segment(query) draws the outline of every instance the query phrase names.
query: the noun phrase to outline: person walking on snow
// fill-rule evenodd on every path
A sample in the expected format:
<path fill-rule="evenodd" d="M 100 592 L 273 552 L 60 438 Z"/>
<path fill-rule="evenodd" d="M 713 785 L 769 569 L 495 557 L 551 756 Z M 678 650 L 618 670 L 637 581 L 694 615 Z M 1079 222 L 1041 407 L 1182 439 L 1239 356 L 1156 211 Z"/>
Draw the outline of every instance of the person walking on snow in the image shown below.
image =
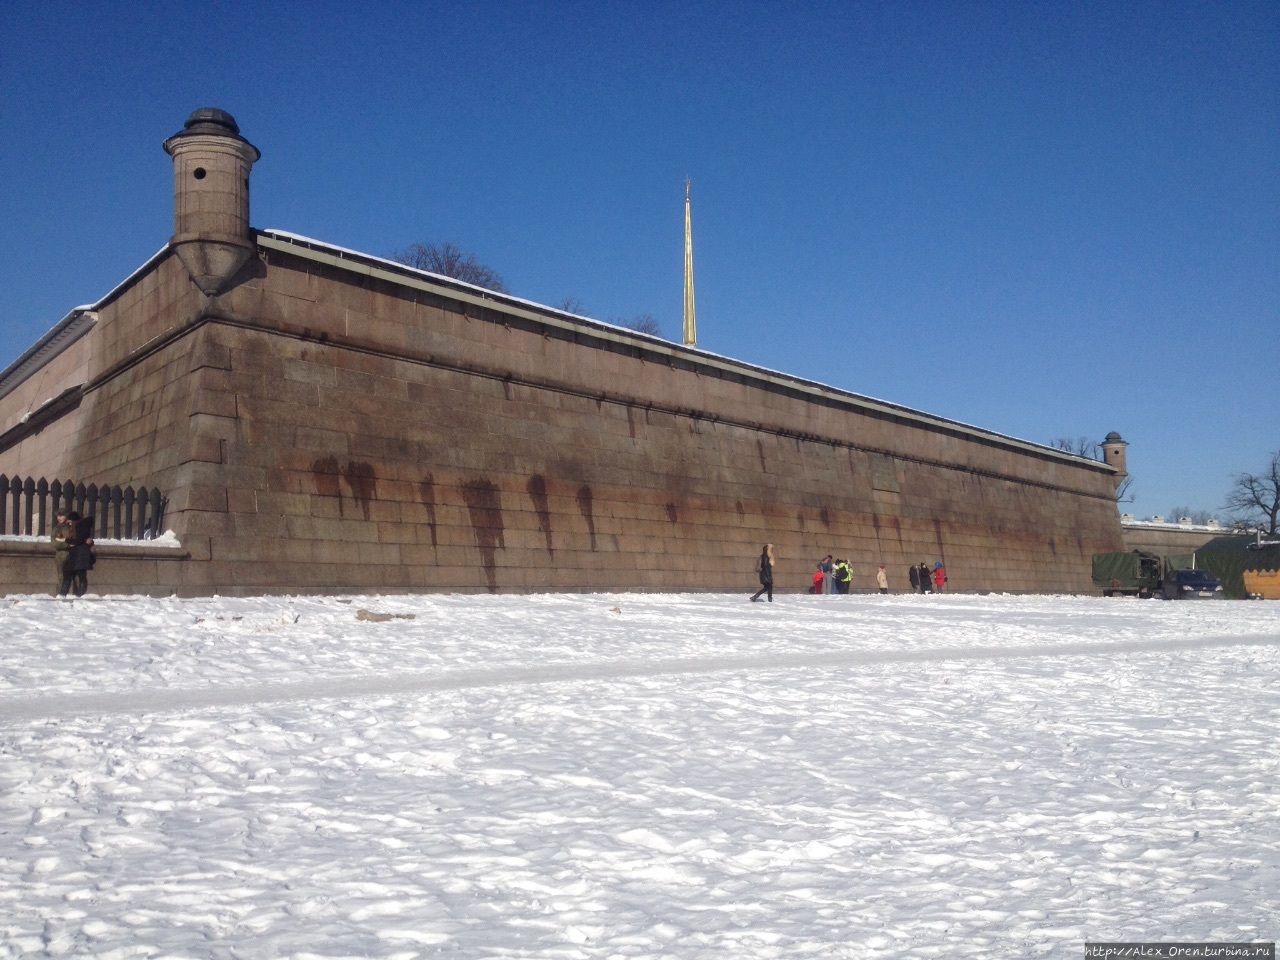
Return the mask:
<path fill-rule="evenodd" d="M 888 594 L 888 583 L 886 569 L 885 565 L 881 564 L 878 569 L 876 575 L 877 586 L 880 594 Z"/>
<path fill-rule="evenodd" d="M 909 567 L 909 581 L 913 594 L 921 590 L 920 577 L 919 569 L 913 565 Z"/>
<path fill-rule="evenodd" d="M 761 588 L 750 598 L 752 602 L 759 601 L 762 594 L 767 594 L 769 603 L 773 601 L 773 569 L 775 561 L 772 543 L 766 543 L 763 548 L 758 563 L 758 571 Z"/>

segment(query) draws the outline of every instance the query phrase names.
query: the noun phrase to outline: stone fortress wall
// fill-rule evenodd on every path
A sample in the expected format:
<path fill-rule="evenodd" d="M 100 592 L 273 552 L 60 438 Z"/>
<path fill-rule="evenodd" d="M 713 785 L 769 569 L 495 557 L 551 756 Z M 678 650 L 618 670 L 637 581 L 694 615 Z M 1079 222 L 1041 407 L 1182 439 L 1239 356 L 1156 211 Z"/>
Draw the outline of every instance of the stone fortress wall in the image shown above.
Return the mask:
<path fill-rule="evenodd" d="M 1138 550 L 1165 557 L 1193 553 L 1211 541 L 1233 533 L 1229 528 L 1129 520 L 1122 517 L 1121 522 L 1124 550 Z"/>
<path fill-rule="evenodd" d="M 281 232 L 251 231 L 239 242 L 222 232 L 198 252 L 199 225 L 187 218 L 169 246 L 93 309 L 96 320 L 70 345 L 0 377 L 0 472 L 160 486 L 171 498 L 167 517 L 190 559 L 157 565 L 150 591 L 189 594 L 403 591 L 755 590 L 754 563 L 764 541 L 776 544 L 778 591 L 804 591 L 816 559 L 829 552 L 852 560 L 856 587 L 871 587 L 877 564 L 886 563 L 894 589 L 906 589 L 907 565 L 943 560 L 956 591 L 1089 592 L 1092 553 L 1122 549 L 1113 467 L 708 354 Z M 66 410 L 14 432 L 22 417 L 59 394 L 77 400 Z M 208 111 L 193 128 L 216 146 L 218 111 Z M 241 159 L 257 154 L 227 128 Z"/>

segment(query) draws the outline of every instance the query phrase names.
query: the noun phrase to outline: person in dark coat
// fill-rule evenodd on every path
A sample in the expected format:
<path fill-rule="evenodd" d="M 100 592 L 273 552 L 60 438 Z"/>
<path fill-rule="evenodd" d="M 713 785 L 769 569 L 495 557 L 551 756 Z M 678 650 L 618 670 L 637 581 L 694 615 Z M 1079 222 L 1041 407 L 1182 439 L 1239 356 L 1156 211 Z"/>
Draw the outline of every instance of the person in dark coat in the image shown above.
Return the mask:
<path fill-rule="evenodd" d="M 917 593 L 920 589 L 919 568 L 913 565 L 909 567 L 909 581 L 913 593 Z"/>
<path fill-rule="evenodd" d="M 767 593 L 769 602 L 773 602 L 773 568 L 775 560 L 773 552 L 773 543 L 765 544 L 758 562 L 758 571 L 761 588 L 750 598 L 752 602 L 758 601 L 762 594 Z"/>
<path fill-rule="evenodd" d="M 842 559 L 837 559 L 833 565 L 833 575 L 835 590 L 837 594 L 845 595 L 849 594 L 852 577 L 852 572 L 846 560 Z"/>
<path fill-rule="evenodd" d="M 921 562 L 918 566 L 917 571 L 920 587 L 922 593 L 932 593 L 931 576 L 930 571 L 925 563 Z"/>
<path fill-rule="evenodd" d="M 77 597 L 83 596 L 87 589 L 88 584 L 87 573 L 94 565 L 96 561 L 92 548 L 94 543 L 93 536 L 94 520 L 92 516 L 81 518 L 79 514 L 73 511 L 67 516 L 74 526 L 74 532 L 67 542 L 69 553 L 64 569 L 65 573 L 69 579 L 71 592 Z"/>

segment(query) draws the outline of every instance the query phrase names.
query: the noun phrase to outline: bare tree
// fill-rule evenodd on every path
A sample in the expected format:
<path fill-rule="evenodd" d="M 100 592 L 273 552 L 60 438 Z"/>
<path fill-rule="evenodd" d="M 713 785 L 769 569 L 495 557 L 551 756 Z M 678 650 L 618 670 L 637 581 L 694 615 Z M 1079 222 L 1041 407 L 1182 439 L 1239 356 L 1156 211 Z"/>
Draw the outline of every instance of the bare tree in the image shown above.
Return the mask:
<path fill-rule="evenodd" d="M 464 253 L 454 242 L 434 243 L 414 243 L 405 250 L 391 254 L 390 259 L 411 267 L 459 280 L 500 293 L 509 293 L 508 289 L 500 275 L 491 268 L 481 263 L 472 254 Z"/>
<path fill-rule="evenodd" d="M 1084 436 L 1074 438 L 1062 437 L 1051 440 L 1048 444 L 1051 448 L 1090 459 L 1101 459 L 1101 447 L 1099 443 Z"/>
<path fill-rule="evenodd" d="M 1233 486 L 1223 507 L 1234 514 L 1233 519 L 1242 524 L 1260 527 L 1267 536 L 1274 537 L 1279 531 L 1277 525 L 1280 514 L 1280 449 L 1272 453 L 1268 467 L 1261 474 L 1238 473 L 1234 478 Z"/>
<path fill-rule="evenodd" d="M 552 304 L 556 309 L 579 316 L 587 316 L 587 305 L 580 299 L 573 296 L 567 296 Z"/>
<path fill-rule="evenodd" d="M 625 327 L 642 333 L 662 337 L 661 327 L 657 319 L 650 313 L 641 313 L 629 319 L 617 319 L 613 321 L 616 325 Z"/>
<path fill-rule="evenodd" d="M 628 319 L 613 317 L 608 322 L 617 326 L 660 337 L 662 333 L 658 320 L 650 313 L 645 312 Z M 557 309 L 580 316 L 589 316 L 586 304 L 577 297 L 569 296 L 560 299 L 551 305 Z"/>

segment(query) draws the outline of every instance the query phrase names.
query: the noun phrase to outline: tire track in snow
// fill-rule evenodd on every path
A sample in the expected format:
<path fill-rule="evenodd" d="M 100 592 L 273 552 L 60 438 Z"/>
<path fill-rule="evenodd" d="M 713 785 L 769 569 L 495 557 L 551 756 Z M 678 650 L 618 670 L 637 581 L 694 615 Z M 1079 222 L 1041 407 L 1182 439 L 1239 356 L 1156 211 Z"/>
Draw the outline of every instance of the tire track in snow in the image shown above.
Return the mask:
<path fill-rule="evenodd" d="M 648 663 L 617 661 L 584 664 L 570 663 L 448 671 L 423 671 L 260 683 L 248 685 L 118 691 L 61 695 L 56 693 L 11 697 L 0 701 L 0 725 L 104 715 L 138 715 L 263 704 L 411 695 L 484 688 L 743 672 L 820 669 L 948 661 L 1107 656 L 1184 651 L 1241 646 L 1280 645 L 1280 634 L 1247 634 L 1172 640 L 1113 642 L 1078 642 L 1044 646 L 1021 645 L 910 650 L 863 650 L 820 653 L 684 658 Z"/>

